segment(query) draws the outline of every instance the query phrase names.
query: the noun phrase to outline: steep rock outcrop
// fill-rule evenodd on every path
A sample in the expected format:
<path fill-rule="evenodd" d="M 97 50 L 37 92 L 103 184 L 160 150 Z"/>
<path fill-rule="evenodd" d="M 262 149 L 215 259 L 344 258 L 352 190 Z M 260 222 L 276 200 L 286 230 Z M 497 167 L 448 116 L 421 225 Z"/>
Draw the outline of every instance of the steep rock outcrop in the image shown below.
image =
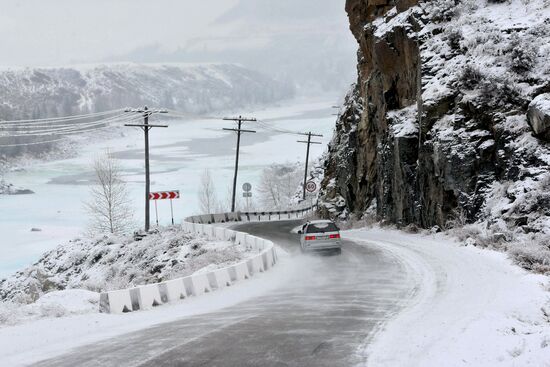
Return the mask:
<path fill-rule="evenodd" d="M 545 140 L 550 142 L 550 93 L 542 94 L 538 96 L 533 100 L 529 106 L 528 113 L 528 118 L 529 124 L 532 128 L 534 133 Z"/>
<path fill-rule="evenodd" d="M 330 146 L 321 193 L 321 214 L 344 218 L 362 216 L 366 213 L 375 213 L 377 218 L 404 225 L 415 224 L 425 227 L 446 226 L 451 221 L 487 221 L 487 225 L 550 233 L 549 208 L 544 205 L 549 182 L 550 150 L 545 140 L 544 115 L 533 106 L 529 121 L 535 130 L 535 135 L 527 122 L 528 107 L 532 99 L 550 90 L 550 71 L 544 60 L 550 29 L 550 12 L 542 0 L 533 1 L 526 5 L 518 0 L 502 3 L 463 0 L 449 1 L 348 0 L 346 6 L 350 21 L 350 28 L 358 42 L 358 82 L 347 99 Z"/>

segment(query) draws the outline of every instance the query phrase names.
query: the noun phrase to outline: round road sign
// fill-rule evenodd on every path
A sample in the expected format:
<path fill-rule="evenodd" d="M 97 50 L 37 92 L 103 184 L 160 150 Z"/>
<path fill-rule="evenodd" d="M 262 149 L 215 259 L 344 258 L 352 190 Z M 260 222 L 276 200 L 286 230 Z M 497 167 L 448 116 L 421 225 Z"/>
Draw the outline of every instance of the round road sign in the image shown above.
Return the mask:
<path fill-rule="evenodd" d="M 312 181 L 308 181 L 306 185 L 306 190 L 311 193 L 316 191 L 317 187 L 316 183 Z"/>
<path fill-rule="evenodd" d="M 252 188 L 252 185 L 251 184 L 247 182 L 246 184 L 245 182 L 242 186 L 243 191 L 248 192 L 250 192 Z"/>

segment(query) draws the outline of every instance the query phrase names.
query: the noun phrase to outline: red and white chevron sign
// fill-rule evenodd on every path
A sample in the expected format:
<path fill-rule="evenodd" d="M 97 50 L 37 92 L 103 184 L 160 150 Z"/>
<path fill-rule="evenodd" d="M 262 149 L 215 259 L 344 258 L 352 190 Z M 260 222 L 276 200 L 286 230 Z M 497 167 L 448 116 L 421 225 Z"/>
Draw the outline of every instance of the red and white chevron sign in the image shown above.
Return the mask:
<path fill-rule="evenodd" d="M 180 198 L 180 194 L 177 190 L 175 191 L 155 192 L 150 193 L 149 195 L 149 199 L 152 200 L 176 199 Z"/>

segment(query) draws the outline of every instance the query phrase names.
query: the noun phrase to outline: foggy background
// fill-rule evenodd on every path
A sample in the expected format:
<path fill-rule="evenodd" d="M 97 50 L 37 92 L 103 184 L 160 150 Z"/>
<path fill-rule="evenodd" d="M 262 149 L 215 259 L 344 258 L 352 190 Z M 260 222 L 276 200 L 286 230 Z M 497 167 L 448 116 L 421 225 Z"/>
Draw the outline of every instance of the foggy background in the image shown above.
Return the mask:
<path fill-rule="evenodd" d="M 354 79 L 356 44 L 348 29 L 348 22 L 344 8 L 345 0 L 240 0 L 191 1 L 171 0 L 150 1 L 142 0 L 95 0 L 91 1 L 57 0 L 0 0 L 2 8 L 0 15 L 0 44 L 1 50 L 0 67 L 54 67 L 78 64 L 124 62 L 154 63 L 177 62 L 210 62 L 237 63 L 264 73 L 276 79 L 294 84 L 299 94 L 315 94 L 329 92 L 344 92 Z"/>

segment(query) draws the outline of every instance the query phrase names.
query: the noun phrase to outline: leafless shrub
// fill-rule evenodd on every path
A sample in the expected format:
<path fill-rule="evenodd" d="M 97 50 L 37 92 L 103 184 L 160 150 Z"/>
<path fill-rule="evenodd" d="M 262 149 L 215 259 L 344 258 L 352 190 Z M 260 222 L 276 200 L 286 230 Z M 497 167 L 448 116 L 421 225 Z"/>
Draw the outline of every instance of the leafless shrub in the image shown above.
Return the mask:
<path fill-rule="evenodd" d="M 219 209 L 220 209 L 220 204 L 217 198 L 214 183 L 209 169 L 205 169 L 203 173 L 201 179 L 201 186 L 198 195 L 201 214 L 208 214 L 213 213 Z"/>

